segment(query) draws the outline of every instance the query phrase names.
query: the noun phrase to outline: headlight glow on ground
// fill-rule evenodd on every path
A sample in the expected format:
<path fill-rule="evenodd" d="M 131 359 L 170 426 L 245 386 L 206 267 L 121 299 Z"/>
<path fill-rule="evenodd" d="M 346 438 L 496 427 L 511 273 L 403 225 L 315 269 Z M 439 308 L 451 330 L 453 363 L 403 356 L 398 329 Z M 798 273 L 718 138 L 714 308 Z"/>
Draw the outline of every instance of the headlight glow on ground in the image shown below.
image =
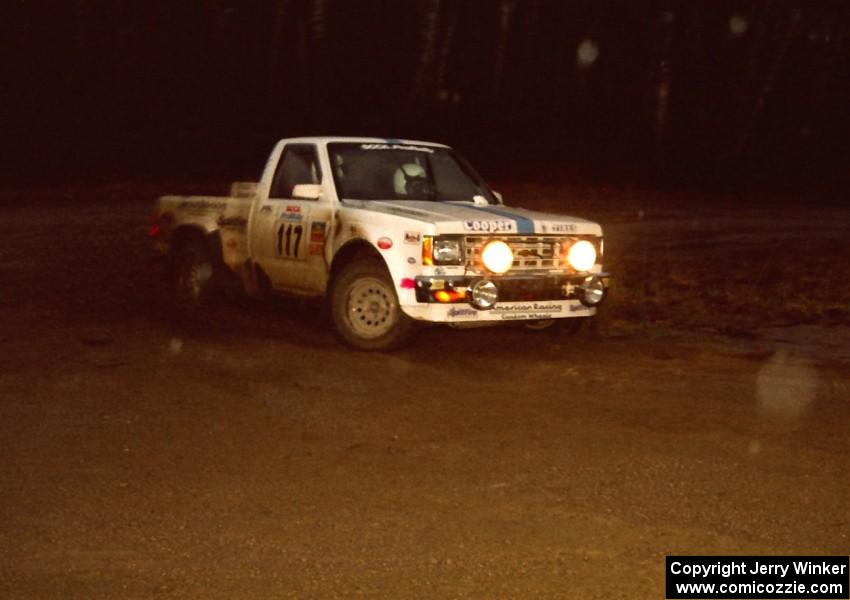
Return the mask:
<path fill-rule="evenodd" d="M 591 269 L 596 262 L 596 250 L 592 243 L 586 240 L 580 240 L 573 244 L 569 249 L 567 256 L 567 261 L 572 267 L 578 271 L 587 271 Z"/>
<path fill-rule="evenodd" d="M 496 240 L 488 243 L 484 248 L 481 255 L 483 263 L 487 269 L 494 273 L 501 274 L 506 272 L 511 268 L 514 259 L 512 250 L 504 241 Z"/>

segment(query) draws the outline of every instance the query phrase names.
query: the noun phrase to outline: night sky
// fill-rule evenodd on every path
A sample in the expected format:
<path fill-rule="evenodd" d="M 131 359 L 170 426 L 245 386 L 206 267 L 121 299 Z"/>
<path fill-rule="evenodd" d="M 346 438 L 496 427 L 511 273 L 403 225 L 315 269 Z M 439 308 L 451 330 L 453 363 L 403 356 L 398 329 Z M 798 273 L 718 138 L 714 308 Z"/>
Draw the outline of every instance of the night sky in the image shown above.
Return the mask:
<path fill-rule="evenodd" d="M 93 0 L 46 4 L 15 0 L 5 30 L 9 76 L 6 162 L 12 182 L 56 181 L 256 178 L 273 141 L 290 135 L 339 134 L 414 137 L 442 141 L 458 147 L 486 173 L 532 173 L 538 178 L 682 183 L 692 186 L 823 187 L 841 190 L 848 177 L 850 38 L 850 2 L 797 1 L 623 2 L 525 0 L 475 1 L 307 0 L 136 2 Z"/>

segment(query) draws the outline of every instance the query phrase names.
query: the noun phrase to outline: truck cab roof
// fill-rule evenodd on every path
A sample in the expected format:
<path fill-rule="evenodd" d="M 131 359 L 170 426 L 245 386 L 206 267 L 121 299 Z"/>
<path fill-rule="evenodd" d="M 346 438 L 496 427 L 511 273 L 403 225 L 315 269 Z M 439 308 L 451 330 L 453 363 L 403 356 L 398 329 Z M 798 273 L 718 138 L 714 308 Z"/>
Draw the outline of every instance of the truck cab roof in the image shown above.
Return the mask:
<path fill-rule="evenodd" d="M 289 143 L 311 143 L 324 145 L 330 143 L 356 143 L 379 144 L 393 144 L 412 145 L 445 148 L 450 147 L 444 144 L 426 141 L 397 138 L 364 137 L 350 136 L 305 136 L 301 137 L 285 138 L 278 141 L 278 144 Z"/>

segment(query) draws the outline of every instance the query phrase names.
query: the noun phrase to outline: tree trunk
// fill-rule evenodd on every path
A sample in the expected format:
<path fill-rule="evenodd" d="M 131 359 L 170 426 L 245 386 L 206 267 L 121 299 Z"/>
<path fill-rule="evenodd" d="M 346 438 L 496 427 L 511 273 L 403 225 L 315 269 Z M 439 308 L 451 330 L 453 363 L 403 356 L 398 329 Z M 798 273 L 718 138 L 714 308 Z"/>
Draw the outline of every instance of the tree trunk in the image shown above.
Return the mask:
<path fill-rule="evenodd" d="M 455 31 L 457 26 L 458 16 L 457 5 L 450 5 L 447 17 L 448 22 L 440 44 L 439 61 L 435 77 L 435 86 L 439 100 L 450 100 L 453 92 L 446 81 L 446 75 Z"/>
<path fill-rule="evenodd" d="M 500 93 L 503 83 L 507 49 L 510 31 L 511 22 L 516 6 L 515 0 L 501 0 L 499 11 L 499 33 L 498 42 L 495 51 L 493 89 L 495 97 Z"/>
<path fill-rule="evenodd" d="M 418 63 L 411 91 L 411 95 L 408 105 L 411 110 L 419 105 L 424 97 L 433 97 L 430 93 L 433 87 L 434 77 L 433 71 L 438 49 L 440 10 L 441 0 L 428 0 L 423 4 L 419 4 L 425 8 L 420 20 L 422 24 L 420 41 L 421 39 L 420 59 Z"/>
<path fill-rule="evenodd" d="M 318 46 L 323 44 L 326 36 L 326 23 L 327 11 L 326 0 L 313 0 L 311 18 L 312 42 Z"/>
<path fill-rule="evenodd" d="M 287 11 L 288 0 L 275 0 L 272 17 L 273 20 L 271 40 L 269 40 L 268 51 L 269 56 L 267 62 L 269 70 L 267 77 L 269 98 L 278 98 L 282 88 L 282 81 L 283 77 L 281 60 L 282 54 L 281 48 L 283 43 L 287 38 L 285 27 L 288 16 Z"/>
<path fill-rule="evenodd" d="M 657 151 L 659 156 L 665 153 L 667 126 L 669 117 L 670 95 L 672 87 L 672 49 L 675 24 L 675 14 L 672 9 L 662 10 L 660 17 L 660 49 L 656 66 L 655 87 L 654 133 Z"/>
<path fill-rule="evenodd" d="M 802 18 L 802 10 L 798 7 L 792 14 L 785 32 L 782 38 L 772 49 L 771 54 L 768 58 L 770 63 L 767 74 L 760 83 L 752 102 L 752 107 L 748 118 L 741 130 L 735 148 L 735 155 L 739 157 L 745 153 L 752 139 L 756 124 L 760 117 L 767 99 L 772 91 L 784 59 L 798 31 Z"/>

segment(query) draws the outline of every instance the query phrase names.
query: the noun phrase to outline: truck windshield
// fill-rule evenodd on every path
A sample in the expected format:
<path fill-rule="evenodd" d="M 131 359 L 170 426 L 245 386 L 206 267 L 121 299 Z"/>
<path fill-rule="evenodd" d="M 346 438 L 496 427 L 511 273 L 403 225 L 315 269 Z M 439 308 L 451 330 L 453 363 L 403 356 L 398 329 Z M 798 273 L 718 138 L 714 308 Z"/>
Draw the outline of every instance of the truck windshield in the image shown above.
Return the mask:
<path fill-rule="evenodd" d="M 387 143 L 330 143 L 328 147 L 334 180 L 340 199 L 377 200 L 475 201 L 485 200 L 490 204 L 498 204 L 490 189 L 468 164 L 446 148 Z"/>

